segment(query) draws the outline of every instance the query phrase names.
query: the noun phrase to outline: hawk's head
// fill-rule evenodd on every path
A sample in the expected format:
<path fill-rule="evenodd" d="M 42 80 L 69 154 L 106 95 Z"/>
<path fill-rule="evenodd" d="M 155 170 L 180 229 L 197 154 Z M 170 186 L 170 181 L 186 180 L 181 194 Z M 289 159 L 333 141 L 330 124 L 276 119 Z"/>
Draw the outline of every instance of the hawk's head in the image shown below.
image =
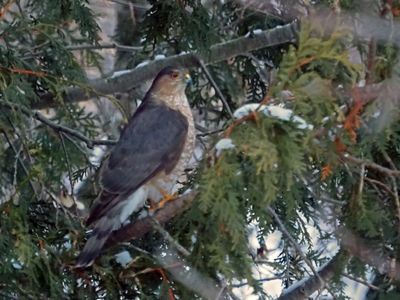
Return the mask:
<path fill-rule="evenodd" d="M 157 94 L 161 94 L 166 95 L 171 94 L 184 93 L 187 83 L 191 81 L 190 76 L 187 70 L 174 67 L 166 67 L 160 71 L 154 80 L 151 89 L 155 91 Z"/>

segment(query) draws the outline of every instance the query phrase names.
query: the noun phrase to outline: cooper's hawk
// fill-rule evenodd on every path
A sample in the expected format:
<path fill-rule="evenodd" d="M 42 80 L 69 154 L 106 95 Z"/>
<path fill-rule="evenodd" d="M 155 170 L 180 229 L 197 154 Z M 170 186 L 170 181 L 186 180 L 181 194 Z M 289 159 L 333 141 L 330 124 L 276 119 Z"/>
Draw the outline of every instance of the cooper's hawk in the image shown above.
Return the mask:
<path fill-rule="evenodd" d="M 143 101 L 125 127 L 117 144 L 113 149 L 110 155 L 102 165 L 100 181 L 102 189 L 93 207 L 87 220 L 88 225 L 93 224 L 94 228 L 92 234 L 77 260 L 76 267 L 85 267 L 91 265 L 102 249 L 104 244 L 113 231 L 119 228 L 133 212 L 137 211 L 144 206 L 145 201 L 149 199 L 154 202 L 161 200 L 166 193 L 170 195 L 178 178 L 183 172 L 185 167 L 192 155 L 195 139 L 195 132 L 193 118 L 185 93 L 185 89 L 187 82 L 190 78 L 189 74 L 183 70 L 171 67 L 166 67 L 155 78 Z"/>

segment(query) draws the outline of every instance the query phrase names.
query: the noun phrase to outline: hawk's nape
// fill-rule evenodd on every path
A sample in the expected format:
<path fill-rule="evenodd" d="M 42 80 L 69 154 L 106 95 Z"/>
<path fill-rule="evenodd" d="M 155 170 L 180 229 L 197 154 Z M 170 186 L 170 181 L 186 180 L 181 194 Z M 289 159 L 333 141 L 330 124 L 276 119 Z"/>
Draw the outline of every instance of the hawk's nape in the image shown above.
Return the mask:
<path fill-rule="evenodd" d="M 171 67 L 167 67 L 160 72 L 154 80 L 142 103 L 126 125 L 117 144 L 112 151 L 109 157 L 103 163 L 101 170 L 101 182 L 102 189 L 90 213 L 87 223 L 94 226 L 92 233 L 77 260 L 76 267 L 85 267 L 91 265 L 102 249 L 109 236 L 134 212 L 142 208 L 148 197 L 153 201 L 160 201 L 157 191 L 170 192 L 190 159 L 194 146 L 194 128 L 193 119 L 185 93 L 185 89 L 188 76 L 183 70 Z"/>

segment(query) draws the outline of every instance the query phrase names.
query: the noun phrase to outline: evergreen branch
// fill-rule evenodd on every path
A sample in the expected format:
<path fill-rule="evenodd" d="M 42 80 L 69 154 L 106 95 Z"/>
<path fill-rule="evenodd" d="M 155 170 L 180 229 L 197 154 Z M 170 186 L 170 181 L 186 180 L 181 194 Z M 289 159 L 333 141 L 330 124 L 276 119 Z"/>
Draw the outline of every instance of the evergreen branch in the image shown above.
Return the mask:
<path fill-rule="evenodd" d="M 93 80 L 88 82 L 90 92 L 86 89 L 75 87 L 66 89 L 63 96 L 65 101 L 75 102 L 84 100 L 99 94 L 111 94 L 117 92 L 124 92 L 140 85 L 146 80 L 150 80 L 164 67 L 171 65 L 179 65 L 187 68 L 199 66 L 198 61 L 200 58 L 206 65 L 226 60 L 248 52 L 293 42 L 297 41 L 298 22 L 293 22 L 283 26 L 263 31 L 260 33 L 250 37 L 245 36 L 222 43 L 216 44 L 210 47 L 209 51 L 203 55 L 197 52 L 185 53 L 168 57 L 164 59 L 150 62 L 145 65 L 139 66 L 131 70 L 127 70 L 123 73 L 105 78 Z M 48 93 L 41 96 L 41 101 L 32 104 L 32 108 L 37 108 L 54 107 L 57 103 L 55 97 L 52 93 Z"/>
<path fill-rule="evenodd" d="M 318 271 L 317 275 L 305 279 L 300 282 L 295 283 L 290 287 L 282 292 L 281 296 L 276 300 L 291 300 L 306 299 L 317 290 L 318 290 L 324 287 L 324 283 L 334 278 L 340 268 L 342 268 L 340 261 L 344 255 L 340 250 L 327 264 Z M 320 280 L 322 277 L 323 281 Z"/>
<path fill-rule="evenodd" d="M 25 115 L 29 117 L 33 118 L 39 121 L 57 132 L 62 132 L 75 138 L 85 143 L 86 143 L 87 147 L 91 149 L 97 145 L 115 145 L 118 141 L 110 140 L 99 140 L 91 139 L 87 137 L 81 133 L 75 130 L 70 128 L 54 122 L 47 118 L 42 114 L 40 112 L 36 111 L 32 113 L 30 110 L 12 103 L 1 101 L 0 100 L 0 104 L 11 109 L 15 109 L 21 111 Z"/>
<path fill-rule="evenodd" d="M 154 228 L 152 223 L 152 219 L 157 220 L 161 224 L 165 223 L 174 217 L 178 215 L 189 207 L 194 200 L 197 194 L 196 190 L 181 196 L 176 200 L 167 202 L 162 208 L 155 212 L 153 216 L 140 219 L 121 228 L 117 230 L 109 237 L 104 248 L 108 248 L 120 243 L 135 239 L 139 239 Z"/>
<path fill-rule="evenodd" d="M 356 235 L 352 232 L 342 227 L 338 232 L 341 247 L 352 255 L 356 257 L 365 263 L 370 265 L 377 269 L 380 274 L 386 275 L 393 280 L 400 281 L 400 263 L 394 258 L 389 255 L 382 253 L 382 249 L 375 249 L 371 247 L 371 243 L 364 239 Z"/>
<path fill-rule="evenodd" d="M 266 211 L 274 218 L 278 225 L 278 226 L 284 236 L 285 235 L 289 240 L 289 241 L 296 250 L 300 256 L 305 262 L 317 278 L 321 281 L 321 285 L 325 287 L 325 283 L 322 277 L 320 277 L 318 273 L 314 267 L 312 263 L 306 256 L 302 250 L 300 246 L 292 236 L 286 228 L 279 216 L 276 213 L 270 206 L 267 206 Z"/>
<path fill-rule="evenodd" d="M 29 173 L 28 169 L 25 165 L 13 143 L 11 141 L 7 133 L 3 130 L 1 130 L 6 140 L 16 157 L 22 169 L 27 177 L 28 179 L 29 177 Z M 35 186 L 31 180 L 29 179 L 28 181 L 31 188 L 35 196 L 38 201 L 40 200 L 40 198 L 36 190 Z"/>
<path fill-rule="evenodd" d="M 228 112 L 232 120 L 234 119 L 233 112 L 226 99 L 219 88 L 219 87 L 214 80 L 203 61 L 200 59 L 198 59 L 198 62 L 200 66 L 208 80 L 215 90 L 218 96 L 221 100 Z"/>
<path fill-rule="evenodd" d="M 13 299 L 17 300 L 20 299 L 20 298 L 11 294 L 5 293 L 7 292 L 0 291 L 0 296 L 4 297 L 4 299 Z"/>
<path fill-rule="evenodd" d="M 63 151 L 65 157 L 69 180 L 71 187 L 71 196 L 75 205 L 76 205 L 76 202 L 74 196 L 74 186 L 72 174 L 72 168 L 67 151 L 64 139 L 63 133 L 60 130 L 58 133 L 61 143 Z"/>
<path fill-rule="evenodd" d="M 360 159 L 350 155 L 346 154 L 341 157 L 346 161 L 360 165 L 366 165 L 364 166 L 386 174 L 390 176 L 398 176 L 400 175 L 400 171 L 398 170 L 393 170 L 382 166 L 374 162 L 367 160 Z"/>

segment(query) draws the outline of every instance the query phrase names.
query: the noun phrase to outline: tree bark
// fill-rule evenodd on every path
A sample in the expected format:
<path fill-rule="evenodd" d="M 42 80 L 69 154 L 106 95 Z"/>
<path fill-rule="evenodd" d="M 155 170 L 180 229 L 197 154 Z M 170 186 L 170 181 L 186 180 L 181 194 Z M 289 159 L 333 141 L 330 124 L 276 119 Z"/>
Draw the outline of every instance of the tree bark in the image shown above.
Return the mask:
<path fill-rule="evenodd" d="M 198 67 L 198 60 L 201 59 L 205 64 L 209 64 L 223 61 L 236 56 L 263 48 L 276 46 L 287 43 L 292 43 L 296 41 L 299 24 L 295 21 L 287 25 L 264 31 L 253 36 L 245 36 L 226 42 L 217 44 L 211 47 L 209 52 L 205 53 L 185 53 L 168 57 L 162 60 L 152 61 L 145 65 L 121 72 L 107 78 L 102 78 L 87 82 L 88 88 L 71 87 L 64 92 L 63 99 L 67 102 L 73 102 L 82 101 L 94 96 L 110 94 L 117 92 L 124 92 L 138 86 L 147 80 L 152 78 L 163 68 L 170 65 L 177 65 L 188 68 L 194 67 Z M 57 106 L 58 102 L 53 94 L 48 93 L 41 96 L 41 101 L 32 104 L 32 108 L 39 109 Z"/>

